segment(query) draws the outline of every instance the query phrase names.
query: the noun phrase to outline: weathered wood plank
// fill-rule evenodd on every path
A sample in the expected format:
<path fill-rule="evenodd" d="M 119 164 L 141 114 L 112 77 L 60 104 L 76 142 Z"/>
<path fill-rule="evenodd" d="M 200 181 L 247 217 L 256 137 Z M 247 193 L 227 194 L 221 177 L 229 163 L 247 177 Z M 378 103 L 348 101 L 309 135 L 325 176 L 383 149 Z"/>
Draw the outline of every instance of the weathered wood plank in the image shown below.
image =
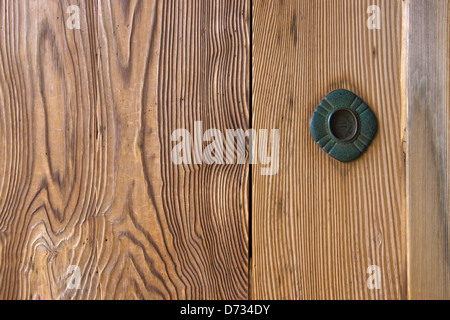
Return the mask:
<path fill-rule="evenodd" d="M 98 35 L 99 57 L 99 105 L 105 109 L 100 115 L 101 134 L 106 136 L 108 140 L 106 145 L 111 148 L 110 163 L 114 173 L 108 177 L 107 184 L 110 188 L 109 197 L 104 197 L 107 225 L 112 228 L 107 245 L 114 249 L 101 259 L 102 264 L 101 273 L 103 280 L 100 284 L 105 299 L 171 299 L 182 298 L 184 287 L 179 275 L 176 271 L 176 264 L 162 205 L 160 192 L 162 185 L 158 132 L 158 100 L 156 88 L 159 80 L 159 57 L 163 17 L 162 4 L 158 1 L 105 1 L 99 1 L 99 22 Z M 147 166 L 151 166 L 152 170 L 148 173 Z"/>
<path fill-rule="evenodd" d="M 405 182 L 404 157 L 401 134 L 401 65 L 402 9 L 400 1 L 334 0 L 298 0 L 270 1 L 254 0 L 253 49 L 253 76 L 254 114 L 253 125 L 255 129 L 272 128 L 280 130 L 280 172 L 274 177 L 261 177 L 258 165 L 253 170 L 253 225 L 252 298 L 260 299 L 401 299 L 406 297 L 406 234 L 403 211 Z M 349 89 L 365 100 L 378 116 L 379 132 L 369 150 L 355 162 L 343 164 L 332 159 L 317 146 L 309 132 L 309 121 L 315 108 L 326 94 L 337 88 Z M 367 270 L 372 264 L 381 267 L 381 290 L 369 290 L 366 285 Z M 367 10 L 370 5 L 378 5 L 381 10 L 381 30 L 368 30 L 366 22 L 369 17 Z"/>
<path fill-rule="evenodd" d="M 407 204 L 408 238 L 408 298 L 413 299 L 450 299 L 450 172 L 449 167 L 450 145 L 450 19 L 450 2 L 446 0 L 421 1 L 410 0 L 405 2 L 405 12 L 407 16 L 406 60 L 407 102 Z"/>
<path fill-rule="evenodd" d="M 203 121 L 208 128 L 248 128 L 248 56 L 249 2 L 241 0 L 214 3 L 205 0 L 187 1 L 65 1 L 22 0 L 0 2 L 0 299 L 187 299 L 215 298 L 242 299 L 247 298 L 248 258 L 248 165 L 178 167 L 171 162 L 171 132 L 177 128 L 190 127 L 194 120 Z M 70 30 L 66 25 L 68 5 L 79 5 L 82 30 Z M 67 287 L 69 266 L 79 267 L 81 278 L 79 290 Z"/>
<path fill-rule="evenodd" d="M 0 1 L 0 40 L 1 44 L 0 63 L 1 120 L 5 135 L 1 146 L 6 156 L 2 160 L 4 167 L 0 192 L 0 298 L 34 299 L 67 298 L 74 292 L 67 292 L 64 279 L 68 266 L 76 263 L 84 273 L 83 286 L 88 289 L 96 277 L 94 270 L 96 255 L 88 255 L 98 250 L 91 238 L 97 236 L 103 237 L 102 219 L 97 206 L 97 195 L 105 192 L 103 164 L 103 138 L 96 139 L 97 96 L 96 87 L 96 51 L 97 7 L 94 2 L 80 2 L 84 32 L 74 32 L 65 26 L 66 1 Z"/>
<path fill-rule="evenodd" d="M 250 125 L 249 114 L 249 1 L 245 0 L 223 1 L 219 0 L 183 1 L 163 1 L 163 15 L 165 19 L 161 38 L 160 79 L 158 87 L 158 118 L 162 157 L 162 198 L 165 214 L 178 259 L 177 270 L 183 275 L 182 280 L 186 287 L 186 297 L 197 299 L 248 299 L 248 206 L 249 170 L 248 165 L 208 164 L 175 166 L 171 162 L 171 149 L 177 143 L 171 143 L 171 134 L 178 129 L 186 129 L 194 136 L 196 122 L 203 122 L 203 133 L 210 129 L 217 129 L 224 133 L 229 129 L 248 129 Z M 208 144 L 203 142 L 203 150 Z M 147 165 L 149 172 L 152 167 Z"/>

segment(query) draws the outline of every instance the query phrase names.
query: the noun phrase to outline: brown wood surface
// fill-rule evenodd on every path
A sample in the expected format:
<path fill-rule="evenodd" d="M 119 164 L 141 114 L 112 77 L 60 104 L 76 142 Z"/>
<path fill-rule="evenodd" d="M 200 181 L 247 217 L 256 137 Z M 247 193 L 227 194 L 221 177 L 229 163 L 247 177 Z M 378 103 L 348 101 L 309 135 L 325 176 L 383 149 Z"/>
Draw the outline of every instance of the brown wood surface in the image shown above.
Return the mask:
<path fill-rule="evenodd" d="M 407 109 L 407 192 L 408 242 L 408 298 L 413 299 L 450 299 L 450 172 L 449 168 L 450 148 L 450 2 L 446 0 L 435 0 L 431 1 L 409 0 L 405 5 L 407 20 L 406 55 Z"/>
<path fill-rule="evenodd" d="M 176 166 L 170 160 L 172 130 L 180 128 L 192 129 L 194 121 L 203 121 L 205 129 L 248 128 L 249 2 L 244 0 L 222 1 L 197 0 L 173 1 L 107 1 L 1 0 L 0 5 L 0 299 L 203 299 L 244 299 L 248 297 L 248 165 Z M 81 7 L 81 31 L 66 28 L 67 7 L 74 4 Z M 79 266 L 82 278 L 80 290 L 67 289 L 67 268 L 72 265 Z"/>
<path fill-rule="evenodd" d="M 253 125 L 256 129 L 265 128 L 280 129 L 280 170 L 278 175 L 270 177 L 260 175 L 259 165 L 253 169 L 252 210 L 253 219 L 252 297 L 258 299 L 406 299 L 406 240 L 404 215 L 405 161 L 402 143 L 401 54 L 402 34 L 402 7 L 400 1 L 382 0 L 299 0 L 269 1 L 255 0 L 253 16 Z M 366 153 L 357 161 L 345 164 L 337 162 L 318 147 L 309 133 L 309 122 L 315 108 L 327 93 L 338 88 L 349 89 L 362 98 L 378 116 L 379 132 Z M 366 25 L 368 6 L 375 4 L 381 8 L 381 30 L 369 30 Z M 365 284 L 369 276 L 366 272 L 371 264 L 381 267 L 381 290 L 369 290 Z"/>
<path fill-rule="evenodd" d="M 195 121 L 203 121 L 203 129 L 248 129 L 250 125 L 249 90 L 250 0 L 97 0 L 0 0 L 0 299 L 284 299 L 450 299 L 449 203 L 450 13 L 449 0 L 313 0 L 253 1 L 253 128 L 280 130 L 280 170 L 276 176 L 261 176 L 262 165 L 252 166 L 252 253 L 249 247 L 249 165 L 174 165 L 171 160 L 173 130 L 188 129 L 193 135 Z M 357 161 L 345 164 L 332 159 L 319 148 L 310 135 L 309 122 L 314 109 L 326 94 L 341 87 L 358 94 L 377 114 L 380 130 L 366 153 Z M 81 7 L 81 30 L 70 30 L 66 24 L 70 4 Z M 366 23 L 371 4 L 381 8 L 381 30 L 369 30 Z M 381 267 L 381 290 L 368 290 L 368 266 Z M 77 266 L 81 273 L 80 289 L 68 288 L 70 266 Z"/>

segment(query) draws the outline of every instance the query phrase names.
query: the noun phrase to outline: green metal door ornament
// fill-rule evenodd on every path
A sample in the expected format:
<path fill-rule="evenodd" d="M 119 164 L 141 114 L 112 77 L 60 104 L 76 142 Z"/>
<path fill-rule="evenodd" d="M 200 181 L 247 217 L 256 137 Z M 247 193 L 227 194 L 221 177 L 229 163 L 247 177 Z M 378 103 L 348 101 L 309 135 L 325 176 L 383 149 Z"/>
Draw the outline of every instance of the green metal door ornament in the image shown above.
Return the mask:
<path fill-rule="evenodd" d="M 314 112 L 310 124 L 310 130 L 313 137 L 322 149 L 332 157 L 342 162 L 349 162 L 354 160 L 361 156 L 366 150 L 374 138 L 378 129 L 377 118 L 370 108 L 357 96 L 353 93 L 347 90 L 339 89 L 328 94 L 320 103 Z"/>

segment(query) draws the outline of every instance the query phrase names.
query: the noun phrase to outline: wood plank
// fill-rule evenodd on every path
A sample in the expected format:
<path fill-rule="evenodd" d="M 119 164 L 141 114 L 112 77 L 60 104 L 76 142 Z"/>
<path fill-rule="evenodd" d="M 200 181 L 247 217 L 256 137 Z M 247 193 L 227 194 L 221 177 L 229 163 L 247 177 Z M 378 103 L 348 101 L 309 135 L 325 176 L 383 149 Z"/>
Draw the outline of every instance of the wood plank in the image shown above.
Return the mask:
<path fill-rule="evenodd" d="M 97 203 L 97 194 L 103 194 L 106 189 L 103 150 L 104 138 L 96 139 L 97 96 L 96 87 L 96 4 L 92 2 L 81 2 L 81 14 L 84 32 L 75 32 L 65 27 L 65 16 L 68 2 L 34 0 L 30 1 L 0 1 L 0 39 L 1 45 L 0 62 L 1 122 L 6 131 L 1 146 L 7 156 L 3 159 L 0 195 L 0 299 L 34 299 L 67 298 L 76 294 L 65 290 L 65 274 L 71 264 L 78 265 L 84 274 L 83 287 L 88 288 L 97 281 L 96 254 L 90 257 L 89 253 L 104 251 L 98 247 L 103 241 L 104 221 Z M 100 243 L 92 242 L 94 236 L 101 237 Z M 79 291 L 79 295 L 89 296 L 83 291 Z"/>
<path fill-rule="evenodd" d="M 101 266 L 100 273 L 103 278 L 99 285 L 104 299 L 175 299 L 183 295 L 184 285 L 176 271 L 177 263 L 164 214 L 160 192 L 162 184 L 158 134 L 158 100 L 156 88 L 159 80 L 159 56 L 161 32 L 163 21 L 162 5 L 156 1 L 105 1 L 99 1 L 98 15 L 99 77 L 98 93 L 99 97 L 99 104 L 103 109 L 99 123 L 103 125 L 102 134 L 108 138 L 106 145 L 110 147 L 111 154 L 106 154 L 106 159 L 111 159 L 109 164 L 113 172 L 108 176 L 107 185 L 111 188 L 110 192 L 105 194 L 103 202 L 107 206 L 104 210 L 111 233 L 108 237 L 108 246 L 115 250 L 99 255 Z M 148 165 L 153 169 L 150 173 L 147 169 Z"/>
<path fill-rule="evenodd" d="M 408 229 L 408 298 L 413 299 L 450 299 L 450 172 L 449 168 L 450 150 L 450 46 L 450 2 L 446 0 L 422 1 L 411 0 L 406 2 L 405 8 L 408 19 L 407 40 L 406 44 L 407 56 L 406 64 L 407 72 L 407 204 Z"/>
<path fill-rule="evenodd" d="M 172 145 L 170 134 L 176 128 L 192 125 L 194 120 L 203 120 L 206 126 L 220 128 L 248 127 L 248 2 L 237 0 L 224 3 L 205 1 L 75 1 L 81 7 L 81 30 L 71 30 L 66 27 L 68 1 L 0 1 L 0 156 L 0 299 L 41 299 L 242 299 L 247 297 L 248 259 L 248 209 L 246 205 L 248 190 L 248 166 L 175 166 L 170 159 Z M 78 266 L 81 275 L 80 290 L 68 288 L 68 266 Z"/>
<path fill-rule="evenodd" d="M 185 297 L 193 299 L 248 299 L 248 222 L 249 166 L 244 164 L 187 165 L 175 166 L 170 161 L 171 150 L 175 143 L 170 143 L 172 133 L 179 128 L 187 129 L 194 136 L 196 122 L 203 122 L 203 133 L 210 129 L 219 129 L 224 135 L 227 129 L 241 129 L 245 131 L 250 127 L 249 112 L 249 0 L 223 1 L 219 0 L 183 1 L 163 1 L 164 21 L 161 40 L 160 74 L 158 88 L 158 119 L 161 148 L 162 198 L 165 215 L 177 255 L 177 268 L 186 287 Z M 153 170 L 149 163 L 147 170 Z"/>
<path fill-rule="evenodd" d="M 252 213 L 253 218 L 252 299 L 406 299 L 406 240 L 404 214 L 405 170 L 401 126 L 402 121 L 401 78 L 402 9 L 400 1 L 374 0 L 296 0 L 270 1 L 254 0 L 253 51 L 253 125 L 255 129 L 280 129 L 280 170 L 277 176 L 260 176 L 260 165 L 253 167 Z M 327 93 L 338 88 L 348 89 L 359 95 L 372 109 L 379 119 L 379 132 L 366 153 L 355 162 L 344 164 L 332 159 L 316 145 L 309 132 L 309 121 L 315 108 Z M 368 278 L 367 270 L 372 264 L 381 267 L 381 290 L 369 290 L 365 283 Z M 366 23 L 368 17 L 367 10 L 370 5 L 378 5 L 381 10 L 381 30 L 368 30 Z"/>

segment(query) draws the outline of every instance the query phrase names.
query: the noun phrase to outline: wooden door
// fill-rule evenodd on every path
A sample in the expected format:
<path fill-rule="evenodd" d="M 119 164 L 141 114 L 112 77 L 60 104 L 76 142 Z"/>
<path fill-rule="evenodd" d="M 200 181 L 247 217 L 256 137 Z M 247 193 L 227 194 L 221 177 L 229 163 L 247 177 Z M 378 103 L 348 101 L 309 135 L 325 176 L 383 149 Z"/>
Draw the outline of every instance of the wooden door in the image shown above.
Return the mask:
<path fill-rule="evenodd" d="M 172 0 L 168 1 L 132 0 L 128 1 L 2 0 L 0 6 L 0 299 L 244 299 L 248 297 L 248 165 L 174 165 L 170 158 L 173 145 L 170 134 L 178 128 L 193 129 L 195 121 L 202 121 L 205 128 L 249 128 L 249 1 Z"/>
<path fill-rule="evenodd" d="M 449 2 L 445 0 L 416 1 L 364 0 L 305 0 L 269 1 L 255 0 L 253 18 L 253 127 L 280 129 L 280 170 L 276 176 L 262 176 L 257 168 L 253 170 L 252 209 L 253 248 L 251 290 L 254 299 L 384 299 L 449 298 L 450 276 L 448 179 L 449 125 Z M 331 91 L 340 88 L 350 90 L 363 99 L 378 117 L 379 131 L 373 143 L 362 157 L 352 163 L 339 163 L 320 149 L 309 133 L 309 121 L 317 105 Z M 375 270 L 379 284 L 375 287 L 368 284 Z"/>
<path fill-rule="evenodd" d="M 450 299 L 449 135 L 450 105 L 449 56 L 450 0 L 94 0 L 0 0 L 0 299 Z M 320 101 L 331 91 L 341 88 L 350 90 L 363 99 L 377 115 L 379 131 L 368 150 L 356 161 L 342 164 L 322 151 L 309 132 L 309 120 Z M 228 130 L 252 130 L 259 139 L 240 148 L 238 143 L 222 140 Z M 279 156 L 262 134 L 264 130 L 279 132 Z M 260 157 L 261 148 L 270 153 L 278 165 L 274 171 Z M 208 162 L 205 158 L 217 160 L 221 145 L 232 162 Z M 183 158 L 181 162 L 174 161 L 174 154 Z"/>

